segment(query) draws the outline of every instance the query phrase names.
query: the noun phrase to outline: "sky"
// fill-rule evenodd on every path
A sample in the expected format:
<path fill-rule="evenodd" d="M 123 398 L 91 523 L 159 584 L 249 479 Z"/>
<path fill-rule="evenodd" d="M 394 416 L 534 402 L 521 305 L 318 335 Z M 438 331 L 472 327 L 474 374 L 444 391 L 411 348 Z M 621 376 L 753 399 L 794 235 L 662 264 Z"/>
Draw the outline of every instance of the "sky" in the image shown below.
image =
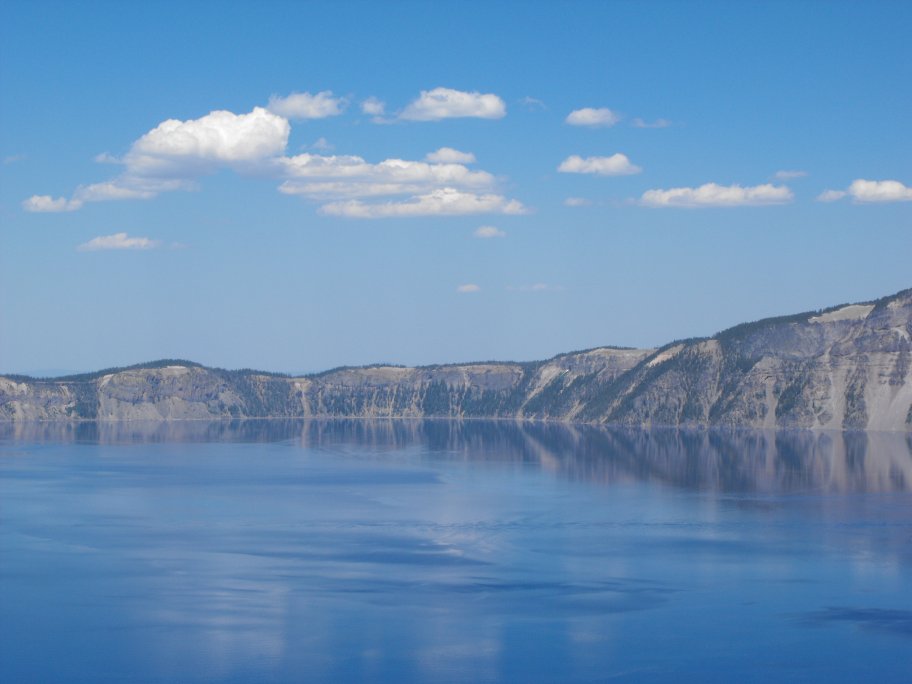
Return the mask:
<path fill-rule="evenodd" d="M 184 358 L 214 366 L 300 373 L 367 363 L 429 364 L 482 360 L 530 360 L 602 345 L 653 347 L 681 338 L 711 335 L 736 323 L 888 295 L 912 284 L 912 2 L 248 2 L 4 2 L 0 9 L 0 372 L 40 374 L 90 370 L 163 358 Z"/>

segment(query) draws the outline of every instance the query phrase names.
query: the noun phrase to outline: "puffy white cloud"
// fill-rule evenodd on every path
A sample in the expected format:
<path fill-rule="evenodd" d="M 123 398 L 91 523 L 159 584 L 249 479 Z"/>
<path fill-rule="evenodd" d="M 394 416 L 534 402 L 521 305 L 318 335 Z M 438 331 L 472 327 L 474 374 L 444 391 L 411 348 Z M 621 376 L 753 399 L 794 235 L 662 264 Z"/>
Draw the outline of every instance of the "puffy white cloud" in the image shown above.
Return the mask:
<path fill-rule="evenodd" d="M 506 116 L 506 107 L 504 101 L 495 94 L 484 94 L 477 92 L 467 92 L 441 87 L 426 91 L 421 91 L 420 96 L 408 105 L 398 117 L 403 120 L 416 121 L 435 121 L 450 118 L 469 117 L 487 119 L 498 119 Z"/>
<path fill-rule="evenodd" d="M 22 202 L 23 209 L 30 212 L 43 213 L 72 211 L 81 207 L 82 202 L 78 200 L 69 200 L 62 197 L 58 198 L 54 198 L 48 195 L 35 195 L 30 197 Z"/>
<path fill-rule="evenodd" d="M 637 117 L 632 120 L 632 124 L 634 127 L 647 129 L 654 128 L 665 128 L 671 126 L 672 122 L 666 119 L 661 118 L 652 122 L 648 122 L 641 118 Z"/>
<path fill-rule="evenodd" d="M 122 160 L 114 156 L 107 152 L 103 152 L 96 155 L 93 159 L 96 163 L 105 164 L 121 164 Z"/>
<path fill-rule="evenodd" d="M 885 202 L 912 201 L 912 188 L 906 186 L 899 181 L 893 180 L 874 181 L 861 179 L 856 179 L 849 187 L 848 192 L 855 201 L 864 203 L 873 202 Z"/>
<path fill-rule="evenodd" d="M 572 207 L 577 207 L 588 206 L 592 204 L 591 200 L 585 198 L 575 197 L 568 197 L 563 202 L 565 206 Z"/>
<path fill-rule="evenodd" d="M 238 115 L 228 111 L 214 111 L 200 118 L 184 121 L 173 119 L 166 120 L 134 142 L 127 154 L 119 160 L 106 153 L 96 157 L 96 161 L 121 164 L 124 168 L 121 175 L 108 181 L 79 187 L 70 200 L 36 196 L 22 203 L 28 211 L 60 211 L 77 209 L 87 202 L 121 199 L 148 199 L 162 192 L 193 188 L 192 178 L 226 166 L 245 171 L 267 165 L 284 152 L 290 131 L 288 120 L 257 106 L 250 113 Z"/>
<path fill-rule="evenodd" d="M 831 190 L 826 190 L 816 197 L 817 201 L 826 202 L 832 202 L 841 199 L 847 195 L 847 191 Z"/>
<path fill-rule="evenodd" d="M 619 153 L 606 157 L 591 157 L 583 158 L 577 155 L 573 155 L 564 160 L 557 169 L 560 173 L 579 173 L 605 175 L 628 175 L 640 173 L 643 169 L 632 164 L 626 155 Z"/>
<path fill-rule="evenodd" d="M 461 293 L 476 293 L 481 291 L 481 288 L 477 284 L 471 283 L 459 285 L 456 289 L 456 292 Z"/>
<path fill-rule="evenodd" d="M 473 233 L 475 237 L 484 239 L 499 238 L 506 237 L 507 233 L 504 231 L 494 226 L 479 226 Z"/>
<path fill-rule="evenodd" d="M 757 206 L 787 203 L 794 198 L 790 188 L 768 184 L 749 187 L 743 187 L 738 185 L 722 186 L 715 183 L 708 183 L 696 188 L 684 187 L 668 189 L 656 189 L 647 191 L 642 195 L 641 204 L 654 207 L 683 207 L 687 208 L 708 207 Z"/>
<path fill-rule="evenodd" d="M 571 112 L 565 119 L 566 123 L 575 126 L 604 127 L 609 127 L 614 125 L 621 120 L 620 115 L 608 108 L 582 108 Z"/>
<path fill-rule="evenodd" d="M 144 237 L 129 237 L 126 232 L 120 232 L 112 235 L 96 237 L 77 247 L 78 251 L 122 250 L 146 250 L 155 248 L 159 246 L 160 242 Z"/>
<path fill-rule="evenodd" d="M 774 179 L 784 181 L 805 177 L 809 174 L 805 171 L 797 170 L 781 170 L 772 175 Z"/>
<path fill-rule="evenodd" d="M 908 201 L 912 201 L 912 188 L 896 180 L 887 180 L 877 181 L 861 179 L 855 179 L 846 190 L 826 190 L 817 197 L 817 201 L 828 202 L 835 201 L 847 196 L 851 197 L 855 203 L 882 203 Z"/>
<path fill-rule="evenodd" d="M 472 154 L 444 147 L 428 155 L 426 162 L 390 158 L 373 164 L 355 155 L 304 154 L 285 156 L 290 129 L 288 119 L 259 106 L 246 115 L 217 110 L 192 121 L 166 120 L 139 138 L 119 161 L 104 155 L 100 161 L 118 161 L 123 171 L 113 179 L 77 187 L 70 199 L 36 195 L 22 203 L 27 211 L 71 211 L 89 202 L 152 198 L 163 192 L 195 189 L 198 177 L 225 168 L 244 174 L 254 174 L 279 179 L 281 193 L 300 195 L 327 204 L 324 214 L 372 218 L 384 216 L 477 214 L 482 213 L 519 213 L 525 210 L 521 203 L 496 194 L 496 179 L 492 174 L 464 166 L 475 160 Z M 403 197 L 387 204 L 364 204 L 361 197 Z M 321 149 L 332 147 L 322 137 L 311 147 Z M 287 97 L 283 105 L 302 104 Z"/>
<path fill-rule="evenodd" d="M 476 159 L 474 154 L 460 151 L 449 147 L 442 147 L 437 150 L 426 155 L 425 160 L 434 163 L 448 163 L 465 164 L 474 163 Z"/>
<path fill-rule="evenodd" d="M 238 115 L 228 111 L 214 111 L 198 119 L 184 121 L 170 119 L 163 122 L 136 141 L 125 158 L 129 173 L 155 175 L 160 173 L 199 172 L 200 168 L 215 163 L 247 163 L 260 161 L 284 153 L 290 131 L 288 119 L 256 106 L 250 113 Z"/>
<path fill-rule="evenodd" d="M 479 194 L 461 191 L 454 188 L 439 188 L 428 193 L 416 196 L 400 202 L 390 202 L 371 204 L 356 200 L 333 202 L 325 205 L 319 210 L 327 215 L 355 218 L 372 218 L 467 215 L 488 213 L 495 214 L 527 214 L 527 210 L 518 200 L 510 200 L 498 194 Z"/>
<path fill-rule="evenodd" d="M 385 115 L 385 103 L 376 97 L 371 96 L 361 102 L 361 110 L 364 114 L 377 117 Z"/>
<path fill-rule="evenodd" d="M 323 91 L 313 95 L 308 92 L 300 93 L 292 93 L 286 97 L 273 95 L 269 98 L 268 107 L 269 111 L 284 118 L 301 120 L 306 119 L 320 119 L 340 115 L 347 105 L 346 99 L 334 97 L 332 91 Z"/>

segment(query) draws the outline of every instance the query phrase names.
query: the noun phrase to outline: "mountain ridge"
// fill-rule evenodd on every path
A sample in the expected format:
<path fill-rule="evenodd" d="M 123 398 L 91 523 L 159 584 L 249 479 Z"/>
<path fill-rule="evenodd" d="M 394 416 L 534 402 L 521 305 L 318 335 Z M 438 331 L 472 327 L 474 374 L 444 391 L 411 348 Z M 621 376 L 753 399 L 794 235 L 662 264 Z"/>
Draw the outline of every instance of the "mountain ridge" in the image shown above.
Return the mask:
<path fill-rule="evenodd" d="M 789 427 L 835 429 L 912 430 L 912 288 L 879 299 L 738 324 L 709 337 L 675 340 L 657 348 L 600 347 L 560 354 L 544 361 L 514 362 L 487 361 L 410 367 L 388 364 L 345 366 L 300 376 L 246 369 L 226 370 L 179 359 L 167 359 L 57 378 L 35 378 L 19 375 L 0 376 L 0 420 L 170 420 L 273 417 L 500 418 L 640 426 L 721 426 L 767 428 Z"/>

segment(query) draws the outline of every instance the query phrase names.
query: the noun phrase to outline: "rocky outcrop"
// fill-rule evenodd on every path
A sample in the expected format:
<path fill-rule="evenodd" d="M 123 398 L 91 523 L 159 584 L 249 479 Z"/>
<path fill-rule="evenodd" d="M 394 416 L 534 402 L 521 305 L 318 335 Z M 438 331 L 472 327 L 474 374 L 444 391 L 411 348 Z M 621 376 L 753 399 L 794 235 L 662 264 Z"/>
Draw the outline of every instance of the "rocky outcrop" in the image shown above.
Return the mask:
<path fill-rule="evenodd" d="M 767 320 L 738 326 L 709 339 L 674 344 L 657 351 L 579 415 L 583 420 L 632 425 L 707 425 L 892 430 L 911 429 L 912 381 L 910 370 L 912 351 L 912 290 L 871 303 L 838 307 L 822 312 Z"/>
<path fill-rule="evenodd" d="M 18 376 L 0 377 L 0 420 L 25 421 L 70 420 L 133 421 L 273 417 L 395 417 L 506 418 L 628 425 L 783 427 L 838 429 L 912 430 L 912 289 L 881 300 L 736 326 L 711 338 L 681 341 L 656 349 L 601 348 L 561 355 L 544 362 L 463 364 L 413 368 L 382 366 L 337 369 L 306 377 L 214 369 L 183 361 L 166 361 L 72 377 L 43 380 Z"/>

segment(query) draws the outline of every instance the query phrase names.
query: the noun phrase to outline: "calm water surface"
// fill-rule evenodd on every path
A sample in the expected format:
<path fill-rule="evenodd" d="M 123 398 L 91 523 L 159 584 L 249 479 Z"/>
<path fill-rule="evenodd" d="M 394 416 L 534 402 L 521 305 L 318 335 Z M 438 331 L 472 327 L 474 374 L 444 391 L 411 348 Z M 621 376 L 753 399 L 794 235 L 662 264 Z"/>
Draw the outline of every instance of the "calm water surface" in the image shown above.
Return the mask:
<path fill-rule="evenodd" d="M 511 424 L 430 422 L 250 422 L 153 425 L 0 426 L 0 681 L 5 682 L 635 682 L 912 682 L 912 439 L 906 435 L 596 430 Z"/>

